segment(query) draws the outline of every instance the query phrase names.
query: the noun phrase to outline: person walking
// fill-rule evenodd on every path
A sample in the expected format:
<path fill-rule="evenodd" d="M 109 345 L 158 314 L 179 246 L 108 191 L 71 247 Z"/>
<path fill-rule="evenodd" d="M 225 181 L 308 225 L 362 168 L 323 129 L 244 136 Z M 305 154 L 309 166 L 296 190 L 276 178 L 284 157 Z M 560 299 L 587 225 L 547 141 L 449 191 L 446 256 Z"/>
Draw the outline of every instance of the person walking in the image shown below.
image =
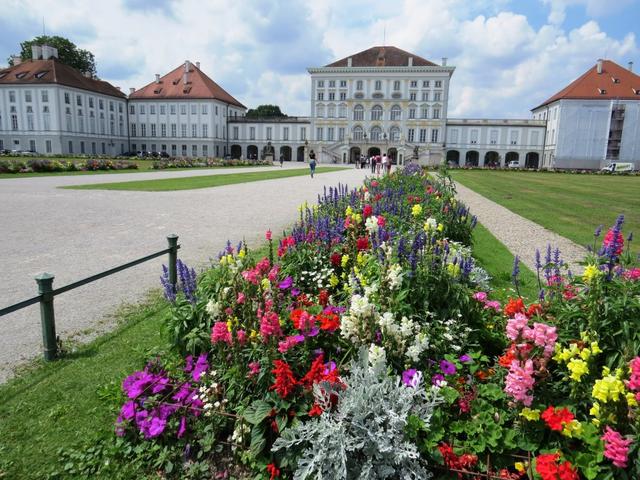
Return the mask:
<path fill-rule="evenodd" d="M 375 174 L 375 170 L 376 166 L 375 156 L 370 156 L 370 161 L 371 173 L 374 174 Z"/>
<path fill-rule="evenodd" d="M 383 175 L 387 173 L 387 168 L 388 158 L 386 154 L 387 153 L 384 153 L 381 162 L 381 167 L 382 173 Z"/>
<path fill-rule="evenodd" d="M 313 149 L 311 149 L 309 155 L 309 159 L 310 173 L 312 179 L 314 176 L 316 165 L 316 155 Z"/>
<path fill-rule="evenodd" d="M 360 168 L 363 169 L 365 168 L 366 163 L 366 159 L 364 155 L 360 155 Z"/>
<path fill-rule="evenodd" d="M 283 167 L 284 157 L 284 155 L 282 154 L 280 154 L 279 161 L 281 168 Z"/>

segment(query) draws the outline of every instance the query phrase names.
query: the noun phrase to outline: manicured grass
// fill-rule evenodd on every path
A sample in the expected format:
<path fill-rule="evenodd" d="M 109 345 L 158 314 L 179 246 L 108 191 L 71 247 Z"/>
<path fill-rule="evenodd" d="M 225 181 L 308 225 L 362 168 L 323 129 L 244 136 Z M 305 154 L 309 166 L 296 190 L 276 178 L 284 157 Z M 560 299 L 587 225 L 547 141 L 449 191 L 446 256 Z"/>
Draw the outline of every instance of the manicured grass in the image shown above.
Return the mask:
<path fill-rule="evenodd" d="M 141 191 L 164 191 L 185 190 L 216 187 L 225 185 L 299 176 L 309 175 L 309 171 L 305 169 L 278 169 L 265 172 L 254 172 L 233 174 L 200 176 L 154 180 L 110 183 L 70 186 L 61 188 L 80 189 L 118 190 Z M 333 172 L 346 169 L 342 167 L 320 167 L 316 169 L 316 174 Z"/>
<path fill-rule="evenodd" d="M 120 314 L 122 324 L 114 331 L 52 363 L 40 363 L 0 388 L 0 479 L 40 479 L 56 465 L 58 448 L 72 448 L 76 445 L 112 435 L 121 383 L 124 377 L 144 365 L 144 361 L 156 350 L 168 348 L 161 332 L 168 305 L 157 292 L 141 305 L 130 306 Z"/>
<path fill-rule="evenodd" d="M 511 276 L 513 267 L 514 257 L 508 249 L 482 225 L 478 223 L 473 233 L 473 255 L 481 266 L 488 272 L 492 279 L 491 284 L 495 290 L 492 295 L 502 300 L 517 296 Z M 536 300 L 538 295 L 538 288 L 536 275 L 524 264 L 520 263 L 519 289 L 522 296 L 529 300 Z"/>
<path fill-rule="evenodd" d="M 593 232 L 598 225 L 603 224 L 607 228 L 612 225 L 619 214 L 625 214 L 624 232 L 640 234 L 640 176 L 562 174 L 558 173 L 494 171 L 482 170 L 452 170 L 451 174 L 454 179 L 469 188 L 518 214 L 566 237 L 581 245 L 593 244 Z M 640 245 L 635 241 L 632 250 L 636 253 L 640 252 Z"/>

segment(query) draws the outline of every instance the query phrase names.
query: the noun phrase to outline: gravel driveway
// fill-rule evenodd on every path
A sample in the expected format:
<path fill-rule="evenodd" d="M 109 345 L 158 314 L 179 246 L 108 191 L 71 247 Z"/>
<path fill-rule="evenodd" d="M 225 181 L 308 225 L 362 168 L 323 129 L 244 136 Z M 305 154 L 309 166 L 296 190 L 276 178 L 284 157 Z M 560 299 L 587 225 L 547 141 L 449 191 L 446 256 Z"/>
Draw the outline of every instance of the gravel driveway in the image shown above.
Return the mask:
<path fill-rule="evenodd" d="M 166 236 L 173 232 L 180 236 L 179 257 L 190 265 L 203 266 L 222 249 L 227 239 L 235 243 L 244 237 L 251 247 L 259 245 L 266 230 L 281 231 L 295 220 L 298 205 L 304 201 L 314 202 L 324 186 L 346 183 L 352 187 L 360 184 L 369 170 L 349 170 L 320 174 L 313 178 L 304 176 L 193 190 L 158 192 L 67 190 L 55 187 L 68 185 L 259 171 L 265 168 L 236 169 L 141 173 L 112 175 L 64 176 L 0 179 L 0 222 L 4 244 L 0 258 L 0 308 L 36 295 L 35 275 L 44 271 L 55 274 L 54 288 L 58 287 L 167 247 Z M 100 322 L 121 303 L 139 300 L 149 288 L 159 286 L 158 279 L 165 256 L 56 297 L 55 304 L 57 331 L 62 339 L 84 331 L 108 328 Z M 38 304 L 0 318 L 0 383 L 10 377 L 12 368 L 39 354 L 42 340 Z M 305 165 L 292 164 L 286 168 L 309 168 Z"/>

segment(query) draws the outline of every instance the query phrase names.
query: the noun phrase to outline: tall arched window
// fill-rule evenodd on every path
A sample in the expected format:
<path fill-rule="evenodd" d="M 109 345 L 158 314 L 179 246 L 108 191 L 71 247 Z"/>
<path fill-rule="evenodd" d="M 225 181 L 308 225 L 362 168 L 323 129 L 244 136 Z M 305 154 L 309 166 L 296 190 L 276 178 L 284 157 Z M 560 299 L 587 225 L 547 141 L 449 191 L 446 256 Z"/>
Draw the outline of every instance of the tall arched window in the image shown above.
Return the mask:
<path fill-rule="evenodd" d="M 363 140 L 363 136 L 364 132 L 362 127 L 361 126 L 357 126 L 355 127 L 354 127 L 352 132 L 353 140 L 354 140 L 358 141 Z"/>
<path fill-rule="evenodd" d="M 382 120 L 383 112 L 383 108 L 379 105 L 375 105 L 371 110 L 371 120 L 374 121 L 379 120 L 377 121 Z"/>
<path fill-rule="evenodd" d="M 402 115 L 401 114 L 401 109 L 399 105 L 394 105 L 391 109 L 391 118 L 390 118 L 392 121 L 397 120 L 401 120 Z"/>
<path fill-rule="evenodd" d="M 364 119 L 364 107 L 361 105 L 357 105 L 354 107 L 353 114 L 353 120 L 356 121 L 363 121 Z"/>
<path fill-rule="evenodd" d="M 370 137 L 372 141 L 378 141 L 382 139 L 382 130 L 379 126 L 374 126 L 373 128 L 372 126 L 370 133 Z"/>
<path fill-rule="evenodd" d="M 421 110 L 421 117 L 422 119 L 426 119 L 428 118 L 429 108 L 427 104 L 422 104 L 421 107 L 420 112 Z"/>
<path fill-rule="evenodd" d="M 316 108 L 316 117 L 324 117 L 325 115 L 325 107 L 323 104 L 319 104 Z"/>
<path fill-rule="evenodd" d="M 339 107 L 339 111 L 338 116 L 341 118 L 346 118 L 347 116 L 347 105 L 345 104 L 340 104 Z"/>
<path fill-rule="evenodd" d="M 335 106 L 334 104 L 330 104 L 328 107 L 328 118 L 335 118 L 335 114 L 336 114 L 335 110 Z"/>
<path fill-rule="evenodd" d="M 390 140 L 394 142 L 396 142 L 400 141 L 400 131 L 399 127 L 395 126 L 394 126 L 390 128 Z"/>

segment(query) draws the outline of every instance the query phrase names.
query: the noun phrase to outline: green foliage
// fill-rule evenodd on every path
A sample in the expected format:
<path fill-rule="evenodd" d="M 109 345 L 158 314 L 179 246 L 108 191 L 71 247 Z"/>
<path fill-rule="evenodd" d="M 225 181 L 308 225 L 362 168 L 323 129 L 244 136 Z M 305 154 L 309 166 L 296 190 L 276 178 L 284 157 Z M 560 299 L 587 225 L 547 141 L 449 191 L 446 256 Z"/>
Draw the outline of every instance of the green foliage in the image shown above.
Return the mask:
<path fill-rule="evenodd" d="M 20 43 L 21 49 L 20 56 L 23 61 L 33 58 L 31 49 L 32 45 L 46 45 L 54 47 L 58 50 L 58 56 L 60 61 L 82 72 L 94 76 L 96 75 L 96 68 L 95 57 L 90 51 L 78 48 L 75 44 L 65 37 L 55 36 L 40 35 L 31 40 L 27 40 Z M 11 59 L 8 64 L 12 64 Z"/>
<path fill-rule="evenodd" d="M 281 112 L 280 107 L 276 105 L 264 104 L 266 105 L 260 105 L 254 109 L 249 109 L 246 113 L 246 118 L 259 118 L 282 117 L 287 117 L 287 115 Z"/>

